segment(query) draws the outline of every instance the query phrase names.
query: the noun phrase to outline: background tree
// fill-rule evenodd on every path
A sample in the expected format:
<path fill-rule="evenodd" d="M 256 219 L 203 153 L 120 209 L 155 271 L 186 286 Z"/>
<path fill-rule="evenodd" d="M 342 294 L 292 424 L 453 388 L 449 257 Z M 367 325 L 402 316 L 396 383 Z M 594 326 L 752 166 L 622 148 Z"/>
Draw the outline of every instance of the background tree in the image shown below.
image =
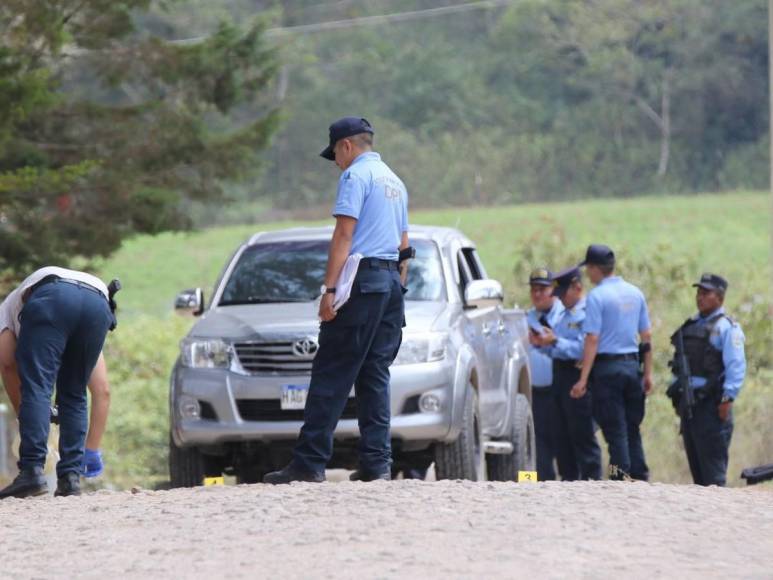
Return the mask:
<path fill-rule="evenodd" d="M 277 124 L 276 104 L 269 89 L 277 67 L 275 51 L 264 42 L 264 20 L 239 29 L 221 23 L 203 42 L 171 44 L 159 34 L 173 32 L 158 16 L 154 21 L 157 30 L 136 27 L 144 10 L 164 8 L 150 0 L 51 0 L 44 2 L 5 0 L 0 7 L 0 270 L 22 271 L 45 263 L 68 264 L 73 258 L 108 254 L 132 233 L 190 227 L 189 201 L 222 198 L 224 183 L 256 176 L 260 151 L 267 147 Z"/>

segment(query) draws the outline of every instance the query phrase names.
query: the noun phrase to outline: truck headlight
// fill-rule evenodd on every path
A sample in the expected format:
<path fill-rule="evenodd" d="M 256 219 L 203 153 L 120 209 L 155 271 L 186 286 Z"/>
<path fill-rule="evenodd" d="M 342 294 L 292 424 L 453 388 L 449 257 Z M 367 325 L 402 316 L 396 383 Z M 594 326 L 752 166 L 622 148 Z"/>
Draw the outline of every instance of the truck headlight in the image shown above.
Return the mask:
<path fill-rule="evenodd" d="M 393 365 L 405 365 L 432 362 L 441 360 L 445 357 L 448 338 L 448 334 L 440 332 L 429 332 L 425 333 L 408 333 L 404 335 L 402 344 Z"/>
<path fill-rule="evenodd" d="M 199 339 L 192 338 L 181 341 L 181 362 L 183 366 L 194 368 L 229 368 L 232 356 L 231 346 L 219 339 Z"/>

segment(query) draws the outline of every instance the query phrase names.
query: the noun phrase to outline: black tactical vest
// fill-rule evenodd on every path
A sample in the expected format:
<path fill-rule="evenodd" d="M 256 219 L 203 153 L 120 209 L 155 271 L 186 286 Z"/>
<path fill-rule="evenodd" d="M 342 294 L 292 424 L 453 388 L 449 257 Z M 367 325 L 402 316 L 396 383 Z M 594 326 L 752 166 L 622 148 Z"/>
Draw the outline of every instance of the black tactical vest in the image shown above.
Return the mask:
<path fill-rule="evenodd" d="M 683 342 L 691 376 L 706 378 L 708 388 L 718 385 L 725 369 L 721 350 L 716 349 L 710 342 L 710 337 L 716 325 L 726 314 L 717 314 L 704 324 L 698 324 L 698 320 L 688 319 L 671 338 L 671 342 L 678 353 L 679 347 L 678 333 L 682 332 Z M 675 373 L 679 374 L 679 357 L 675 354 L 672 364 Z"/>

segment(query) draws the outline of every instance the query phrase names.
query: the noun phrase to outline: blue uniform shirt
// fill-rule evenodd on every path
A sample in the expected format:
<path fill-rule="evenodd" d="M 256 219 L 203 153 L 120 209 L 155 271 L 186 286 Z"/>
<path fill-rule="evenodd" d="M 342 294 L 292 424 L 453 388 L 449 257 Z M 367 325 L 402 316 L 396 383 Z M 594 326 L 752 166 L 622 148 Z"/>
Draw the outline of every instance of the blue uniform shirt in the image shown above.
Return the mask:
<path fill-rule="evenodd" d="M 581 360 L 583 356 L 585 334 L 583 330 L 583 325 L 586 315 L 585 310 L 587 301 L 583 298 L 570 309 L 564 309 L 558 318 L 553 330 L 557 338 L 557 342 L 546 349 L 549 355 L 553 358 L 564 360 Z"/>
<path fill-rule="evenodd" d="M 722 316 L 716 323 L 709 339 L 710 344 L 722 353 L 723 362 L 725 367 L 725 375 L 723 389 L 723 394 L 734 399 L 739 395 L 745 375 L 746 367 L 745 352 L 744 348 L 745 336 L 739 325 Z M 697 314 L 691 319 L 700 325 L 704 325 L 712 318 L 718 314 L 724 314 L 724 308 L 721 308 L 706 317 Z M 701 388 L 705 386 L 706 378 L 690 376 L 690 384 L 695 388 Z"/>
<path fill-rule="evenodd" d="M 359 253 L 364 257 L 397 260 L 403 233 L 408 231 L 407 207 L 408 203 L 408 195 L 404 184 L 381 159 L 380 154 L 373 152 L 367 152 L 358 156 L 347 170 L 343 172 L 339 180 L 337 199 L 333 212 L 333 216 L 348 216 L 358 220 L 354 231 L 351 249 L 351 254 Z"/>
<path fill-rule="evenodd" d="M 586 317 L 582 328 L 585 333 L 599 336 L 598 354 L 629 354 L 638 352 L 638 333 L 650 330 L 650 323 L 646 301 L 641 291 L 635 286 L 615 275 L 604 279 L 589 294 L 586 301 Z"/>
<path fill-rule="evenodd" d="M 529 345 L 529 356 L 532 386 L 536 388 L 543 387 L 549 387 L 552 383 L 552 360 L 549 355 L 546 348 L 540 348 Z M 556 297 L 550 310 L 546 312 L 538 311 L 533 307 L 527 311 L 527 320 L 529 327 L 539 331 L 544 326 L 539 320 L 544 313 L 549 326 L 554 329 L 557 321 L 564 308 L 560 301 Z"/>

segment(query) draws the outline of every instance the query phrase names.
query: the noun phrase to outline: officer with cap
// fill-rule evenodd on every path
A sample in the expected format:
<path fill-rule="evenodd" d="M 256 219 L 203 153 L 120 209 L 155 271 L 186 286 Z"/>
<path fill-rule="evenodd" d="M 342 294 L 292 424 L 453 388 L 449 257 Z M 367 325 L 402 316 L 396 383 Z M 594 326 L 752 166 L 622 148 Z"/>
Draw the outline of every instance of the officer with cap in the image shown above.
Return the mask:
<path fill-rule="evenodd" d="M 589 392 L 577 399 L 570 397 L 570 391 L 580 377 L 580 366 L 583 353 L 585 335 L 582 328 L 585 317 L 585 303 L 580 268 L 572 266 L 555 274 L 553 278 L 554 284 L 553 295 L 561 301 L 564 307 L 552 329 L 545 329 L 540 338 L 540 343 L 552 359 L 553 382 L 552 389 L 558 416 L 554 423 L 556 441 L 567 441 L 573 450 L 579 472 L 579 478 L 585 480 L 597 480 L 601 478 L 601 451 L 595 436 L 595 427 L 592 414 L 592 396 Z"/>
<path fill-rule="evenodd" d="M 333 452 L 333 433 L 353 385 L 356 393 L 360 434 L 359 469 L 351 478 L 364 481 L 391 479 L 391 461 L 389 367 L 396 356 L 401 342 L 404 319 L 403 287 L 406 272 L 398 273 L 399 252 L 408 248 L 407 191 L 403 183 L 372 149 L 374 130 L 367 120 L 357 117 L 346 117 L 332 124 L 329 130 L 329 146 L 320 154 L 323 158 L 333 160 L 342 172 L 338 185 L 337 199 L 333 213 L 336 223 L 331 243 L 319 310 L 320 320 L 319 349 L 313 362 L 311 381 L 304 413 L 304 422 L 289 465 L 264 477 L 265 483 L 280 484 L 296 481 L 320 482 L 325 480 L 325 468 Z M 354 254 L 362 255 L 349 300 L 336 311 L 333 307 L 337 281 L 347 258 Z"/>
<path fill-rule="evenodd" d="M 555 324 L 563 309 L 562 303 L 553 296 L 552 274 L 547 268 L 541 267 L 532 271 L 529 278 L 530 292 L 532 307 L 527 312 L 527 320 L 529 327 L 530 346 L 529 351 L 532 388 L 532 405 L 535 429 L 537 474 L 540 481 L 557 479 L 553 461 L 558 460 L 559 472 L 564 480 L 576 479 L 576 464 L 571 447 L 565 440 L 561 441 L 554 437 L 554 422 L 557 415 L 554 398 L 551 391 L 552 377 L 552 362 L 542 342 L 542 338 Z"/>
<path fill-rule="evenodd" d="M 674 334 L 671 340 L 677 351 L 671 365 L 676 375 L 682 371 L 688 375 L 689 388 L 693 389 L 694 406 L 682 415 L 681 429 L 689 465 L 695 484 L 725 486 L 729 449 L 733 428 L 732 406 L 740 391 L 745 377 L 746 365 L 744 346 L 745 336 L 739 325 L 726 314 L 723 306 L 728 284 L 724 277 L 706 272 L 693 287 L 697 287 L 696 298 L 698 313 L 686 321 Z M 669 392 L 678 408 L 680 392 L 674 396 L 673 384 Z M 680 361 L 685 359 L 689 368 L 681 369 Z"/>
<path fill-rule="evenodd" d="M 615 479 L 631 478 L 645 480 L 649 477 L 639 428 L 645 413 L 645 397 L 652 389 L 651 328 L 646 300 L 640 289 L 615 275 L 615 253 L 606 245 L 590 245 L 587 250 L 585 260 L 578 265 L 585 266 L 588 277 L 596 286 L 588 295 L 586 303 L 586 317 L 582 327 L 585 335 L 581 374 L 570 395 L 577 400 L 585 395 L 590 381 L 594 417 L 601 429 L 607 443 L 610 457 L 610 478 Z M 640 352 L 643 359 L 643 378 L 639 373 Z"/>

